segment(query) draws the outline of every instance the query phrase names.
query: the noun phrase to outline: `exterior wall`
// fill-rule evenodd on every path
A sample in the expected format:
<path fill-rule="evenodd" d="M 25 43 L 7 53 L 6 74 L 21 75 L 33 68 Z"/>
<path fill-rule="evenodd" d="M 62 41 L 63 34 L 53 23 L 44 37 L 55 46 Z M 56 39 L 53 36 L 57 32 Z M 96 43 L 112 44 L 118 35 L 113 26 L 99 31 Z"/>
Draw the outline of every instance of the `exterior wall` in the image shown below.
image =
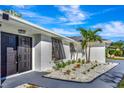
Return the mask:
<path fill-rule="evenodd" d="M 69 45 L 65 45 L 64 43 L 63 47 L 64 45 L 65 57 L 66 55 L 66 60 L 70 60 L 71 59 L 70 46 Z"/>
<path fill-rule="evenodd" d="M 41 35 L 41 71 L 43 71 L 51 69 L 53 65 L 52 58 L 52 46 L 51 37 L 45 35 Z"/>
<path fill-rule="evenodd" d="M 97 60 L 98 62 L 105 63 L 106 61 L 105 51 L 105 47 L 91 47 L 90 57 L 91 61 L 93 61 Z M 82 58 L 82 53 L 79 53 L 78 56 L 78 58 Z M 85 59 L 85 55 L 84 54 L 83 59 Z"/>
<path fill-rule="evenodd" d="M 39 34 L 35 35 L 34 34 L 34 38 L 33 49 L 32 48 L 33 52 L 32 50 L 33 56 L 33 60 L 32 64 L 33 66 L 33 70 L 40 71 L 41 69 L 41 35 Z"/>
<path fill-rule="evenodd" d="M 91 55 L 90 56 L 91 60 L 95 61 L 96 59 L 98 62 L 105 63 L 106 59 L 104 58 L 106 58 L 105 53 L 105 47 L 92 47 L 91 50 Z"/>

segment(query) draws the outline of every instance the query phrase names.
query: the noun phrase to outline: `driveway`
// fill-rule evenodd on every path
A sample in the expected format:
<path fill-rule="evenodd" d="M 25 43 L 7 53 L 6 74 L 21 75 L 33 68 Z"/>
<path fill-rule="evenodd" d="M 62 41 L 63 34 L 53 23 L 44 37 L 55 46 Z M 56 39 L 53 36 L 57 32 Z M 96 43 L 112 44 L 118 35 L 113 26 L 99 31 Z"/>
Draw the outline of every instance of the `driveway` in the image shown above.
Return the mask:
<path fill-rule="evenodd" d="M 4 88 L 8 87 L 6 88 L 13 88 L 21 84 L 28 83 L 32 83 L 40 86 L 46 88 L 111 88 L 116 87 L 118 83 L 119 83 L 122 78 L 124 74 L 124 60 L 119 61 L 121 60 L 116 61 L 108 60 L 108 61 L 121 63 L 106 73 L 100 76 L 93 81 L 89 83 L 82 83 L 72 82 L 59 80 L 51 79 L 43 77 L 42 76 L 46 73 L 41 72 L 37 72 L 33 71 L 26 74 L 21 75 L 11 78 L 8 79 L 3 81 L 2 87 L 3 86 Z"/>

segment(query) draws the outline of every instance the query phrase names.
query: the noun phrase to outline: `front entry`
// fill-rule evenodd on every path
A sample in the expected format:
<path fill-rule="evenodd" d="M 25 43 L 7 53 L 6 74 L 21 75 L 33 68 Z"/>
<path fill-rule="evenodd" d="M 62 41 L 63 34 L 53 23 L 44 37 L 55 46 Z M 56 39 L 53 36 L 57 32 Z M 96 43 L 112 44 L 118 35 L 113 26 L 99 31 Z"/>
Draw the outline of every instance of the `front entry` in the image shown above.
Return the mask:
<path fill-rule="evenodd" d="M 32 43 L 32 38 L 23 36 L 13 35 L 15 34 L 10 34 L 2 32 L 1 35 L 1 76 L 4 77 L 14 74 L 19 73 L 33 69 L 31 68 L 32 66 L 32 47 L 31 49 Z"/>

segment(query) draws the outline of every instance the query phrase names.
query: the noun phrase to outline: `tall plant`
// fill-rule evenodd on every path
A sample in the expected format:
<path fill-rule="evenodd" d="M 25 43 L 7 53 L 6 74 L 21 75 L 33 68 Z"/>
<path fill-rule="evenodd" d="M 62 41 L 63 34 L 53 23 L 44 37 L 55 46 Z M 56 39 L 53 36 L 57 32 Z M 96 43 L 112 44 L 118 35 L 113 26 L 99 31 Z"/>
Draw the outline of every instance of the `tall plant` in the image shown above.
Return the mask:
<path fill-rule="evenodd" d="M 85 51 L 85 54 L 86 54 L 85 58 L 87 63 L 87 59 L 89 58 L 87 56 L 88 33 L 86 29 L 83 28 L 78 28 L 77 30 L 79 30 L 82 37 L 82 42 L 81 43 L 82 48 Z M 82 52 L 84 52 L 82 51 Z M 82 54 L 83 54 L 83 53 Z"/>
<path fill-rule="evenodd" d="M 101 42 L 102 42 L 102 40 L 101 36 L 100 36 L 96 33 L 103 31 L 100 29 L 93 30 L 89 29 L 87 32 L 88 36 L 88 49 L 89 47 L 88 52 L 89 52 L 88 55 L 88 62 L 90 62 L 90 56 L 91 48 L 92 44 L 93 44 L 98 41 Z"/>
<path fill-rule="evenodd" d="M 101 29 L 92 30 L 90 29 L 87 30 L 83 28 L 78 28 L 78 29 L 80 32 L 82 36 L 82 49 L 86 50 L 85 51 L 86 57 L 86 62 L 90 62 L 90 56 L 91 44 L 92 44 L 97 41 L 103 42 L 102 41 L 102 39 L 97 33 L 101 31 Z M 87 52 L 88 49 L 88 54 Z"/>

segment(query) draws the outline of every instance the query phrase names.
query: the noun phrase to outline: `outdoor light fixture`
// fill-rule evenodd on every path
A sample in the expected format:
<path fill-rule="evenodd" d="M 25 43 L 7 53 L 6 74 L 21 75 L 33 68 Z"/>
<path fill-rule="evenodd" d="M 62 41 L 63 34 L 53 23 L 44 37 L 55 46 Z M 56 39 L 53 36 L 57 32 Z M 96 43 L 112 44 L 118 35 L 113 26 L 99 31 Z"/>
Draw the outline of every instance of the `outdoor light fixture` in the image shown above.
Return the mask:
<path fill-rule="evenodd" d="M 25 34 L 26 32 L 26 30 L 22 29 L 18 29 L 18 32 L 22 34 Z"/>

